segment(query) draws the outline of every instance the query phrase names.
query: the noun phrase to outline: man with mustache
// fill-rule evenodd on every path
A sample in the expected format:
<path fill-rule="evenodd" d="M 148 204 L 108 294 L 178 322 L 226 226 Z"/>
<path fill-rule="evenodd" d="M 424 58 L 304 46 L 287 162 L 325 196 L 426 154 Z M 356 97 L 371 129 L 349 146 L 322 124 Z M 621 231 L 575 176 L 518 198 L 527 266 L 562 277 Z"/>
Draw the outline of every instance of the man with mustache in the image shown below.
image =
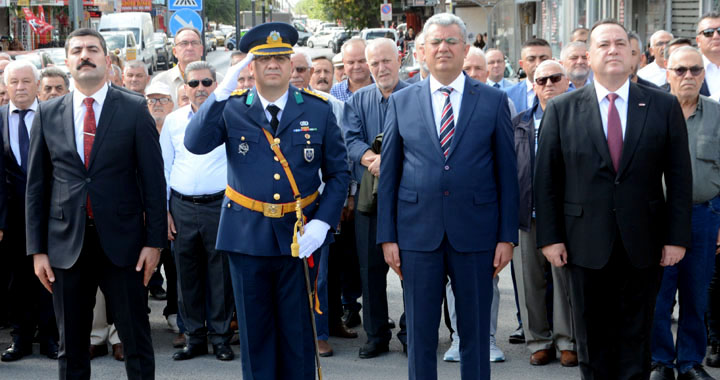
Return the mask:
<path fill-rule="evenodd" d="M 33 257 L 36 276 L 52 295 L 61 339 L 58 359 L 60 379 L 90 379 L 90 358 L 88 345 L 97 288 L 102 290 L 123 345 L 126 372 L 129 379 L 154 379 L 155 365 L 147 308 L 147 284 L 160 258 L 160 249 L 165 246 L 167 239 L 165 184 L 158 134 L 144 98 L 108 86 L 106 72 L 110 66 L 106 43 L 98 31 L 83 28 L 73 31 L 66 40 L 66 63 L 74 79 L 74 92 L 40 104 L 31 131 L 26 203 L 27 225 L 27 253 Z"/>
<path fill-rule="evenodd" d="M 588 65 L 587 52 L 587 44 L 584 42 L 571 42 L 562 49 L 561 54 L 561 62 L 567 74 L 567 79 L 569 79 L 569 89 L 574 90 L 582 87 L 590 82 L 590 76 L 591 72 Z"/>
<path fill-rule="evenodd" d="M 190 105 L 178 109 L 170 114 L 160 137 L 163 154 L 169 206 L 167 239 L 174 242 L 174 252 L 179 288 L 179 311 L 185 328 L 186 346 L 172 356 L 174 360 L 187 360 L 199 355 L 207 354 L 207 340 L 210 339 L 216 359 L 225 361 L 234 359 L 234 354 L 229 345 L 232 334 L 230 323 L 232 315 L 232 295 L 227 256 L 215 249 L 222 201 L 227 183 L 227 163 L 224 144 L 205 154 L 199 156 L 188 151 L 183 144 L 187 126 L 200 107 L 217 87 L 215 70 L 208 62 L 196 61 L 186 67 L 185 76 L 187 81 L 185 88 L 190 100 Z"/>
<path fill-rule="evenodd" d="M 316 90 L 322 91 L 328 94 L 333 84 L 334 68 L 331 60 L 324 56 L 319 56 L 312 59 L 313 72 L 310 79 L 310 86 Z"/>
<path fill-rule="evenodd" d="M 64 95 L 69 92 L 69 80 L 63 71 L 56 67 L 47 67 L 41 71 L 40 80 L 40 85 L 38 97 L 40 101 L 44 101 Z"/>

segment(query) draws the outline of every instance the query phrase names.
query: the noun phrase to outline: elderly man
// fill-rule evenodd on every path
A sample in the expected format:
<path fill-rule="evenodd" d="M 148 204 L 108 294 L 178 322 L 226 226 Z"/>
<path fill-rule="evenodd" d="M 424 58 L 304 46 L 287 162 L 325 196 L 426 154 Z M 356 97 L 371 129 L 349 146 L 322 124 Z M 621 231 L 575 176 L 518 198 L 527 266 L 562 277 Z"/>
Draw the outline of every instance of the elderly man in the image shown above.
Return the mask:
<path fill-rule="evenodd" d="M 353 37 L 344 43 L 341 49 L 344 74 L 348 77 L 332 87 L 330 93 L 338 99 L 344 102 L 352 96 L 359 89 L 372 84 L 372 79 L 365 55 L 366 41 L 357 37 Z"/>
<path fill-rule="evenodd" d="M 562 49 L 561 54 L 561 62 L 570 82 L 568 87 L 571 91 L 582 87 L 589 83 L 590 83 L 590 76 L 591 72 L 588 64 L 587 51 L 587 43 L 578 41 L 576 42 L 571 42 Z"/>
<path fill-rule="evenodd" d="M 720 140 L 718 136 L 717 122 L 720 117 L 720 104 L 700 94 L 700 89 L 704 79 L 703 57 L 699 51 L 692 47 L 680 47 L 671 54 L 667 62 L 667 77 L 671 93 L 677 97 L 686 121 L 693 179 L 692 194 L 692 244 L 681 262 L 664 270 L 655 308 L 652 333 L 652 360 L 654 364 L 651 380 L 662 380 L 675 379 L 673 368 L 677 371 L 679 380 L 700 379 L 713 379 L 703 368 L 701 364 L 705 356 L 707 341 L 705 319 L 708 303 L 707 290 L 713 274 L 716 248 L 720 223 L 720 173 L 716 170 L 720 163 Z M 677 338 L 674 342 L 671 321 L 676 293 L 679 293 L 679 314 Z"/>
<path fill-rule="evenodd" d="M 505 79 L 504 76 L 506 66 L 505 63 L 505 57 L 501 50 L 494 49 L 489 49 L 485 52 L 486 62 L 487 60 L 488 77 L 486 84 L 493 87 L 501 89 L 513 86 L 513 83 Z"/>
<path fill-rule="evenodd" d="M 658 86 L 662 86 L 667 83 L 666 67 L 666 63 L 664 54 L 664 50 L 668 42 L 670 42 L 673 38 L 672 34 L 664 30 L 659 30 L 652 34 L 650 38 L 650 52 L 655 59 L 655 60 L 638 71 L 638 76 Z"/>
<path fill-rule="evenodd" d="M 174 107 L 171 94 L 170 88 L 163 83 L 158 82 L 152 84 L 146 88 L 145 95 L 150 113 L 155 121 L 158 132 L 161 133 L 165 119 L 172 111 Z"/>
<path fill-rule="evenodd" d="M 40 73 L 31 62 L 22 61 L 13 61 L 6 66 L 3 76 L 9 99 L 9 105 L 1 108 L 3 132 L 6 146 L 4 159 L 5 169 L 0 179 L 8 184 L 7 200 L 9 205 L 3 243 L 4 266 L 8 267 L 10 272 L 9 303 L 12 345 L 0 355 L 0 359 L 5 362 L 16 361 L 27 355 L 32 354 L 32 344 L 37 331 L 40 342 L 40 353 L 56 360 L 58 356 L 58 334 L 51 294 L 43 289 L 39 281 L 34 277 L 32 257 L 27 257 L 25 227 L 26 223 L 25 204 L 26 183 L 29 160 L 29 138 L 34 119 L 38 110 L 37 92 Z"/>
<path fill-rule="evenodd" d="M 367 341 L 359 350 L 359 357 L 364 359 L 375 357 L 389 350 L 389 342 L 392 336 L 388 322 L 388 311 L 386 278 L 389 267 L 385 262 L 381 248 L 376 243 L 377 234 L 378 212 L 373 194 L 380 171 L 381 157 L 379 147 L 383 139 L 378 139 L 387 114 L 388 100 L 391 94 L 408 85 L 398 79 L 401 59 L 396 44 L 391 40 L 383 37 L 370 41 L 365 50 L 365 56 L 375 83 L 358 91 L 346 102 L 344 119 L 342 124 L 350 160 L 354 163 L 353 176 L 359 187 L 357 194 L 357 205 L 355 215 L 355 228 L 356 244 L 360 266 L 360 275 L 362 284 L 363 310 L 363 327 L 366 331 Z M 402 345 L 407 346 L 403 336 L 399 335 Z"/>
<path fill-rule="evenodd" d="M 572 329 L 572 318 L 567 285 L 566 268 L 552 267 L 551 271 L 552 275 L 553 302 L 552 309 L 552 328 L 549 322 L 545 297 L 548 286 L 546 272 L 547 261 L 536 245 L 536 224 L 533 206 L 533 178 L 535 158 L 538 144 L 539 127 L 544 111 L 549 100 L 568 91 L 569 82 L 565 69 L 558 61 L 549 60 L 540 64 L 536 70 L 534 88 L 538 101 L 531 109 L 521 113 L 513 119 L 518 167 L 518 179 L 521 193 L 519 210 L 520 230 L 520 254 L 513 257 L 513 267 L 518 288 L 518 295 L 521 314 L 524 326 L 526 345 L 531 353 L 530 365 L 546 365 L 556 357 L 556 348 L 561 354 L 561 365 L 566 366 L 577 366 L 577 359 L 574 336 Z"/>
<path fill-rule="evenodd" d="M 421 81 L 427 77 L 429 73 L 427 65 L 425 61 L 424 55 L 425 43 L 424 34 L 421 32 L 416 36 L 415 41 L 415 47 L 413 52 L 416 62 L 420 65 L 420 69 L 418 73 L 414 76 L 405 81 L 409 84 Z"/>
<path fill-rule="evenodd" d="M 145 95 L 145 89 L 150 79 L 146 66 L 142 61 L 134 60 L 126 63 L 124 67 L 123 78 L 123 86 L 128 89 L 136 92 L 142 95 Z"/>
<path fill-rule="evenodd" d="M 484 83 L 487 81 L 488 73 L 485 53 L 480 49 L 471 45 L 465 58 L 463 65 L 463 71 L 469 76 Z"/>
<path fill-rule="evenodd" d="M 578 27 L 571 32 L 571 37 L 570 42 L 576 42 L 587 43 L 588 41 L 589 33 L 589 29 L 582 27 Z"/>
<path fill-rule="evenodd" d="M 511 87 L 504 89 L 515 106 L 518 112 L 522 112 L 533 106 L 535 95 L 533 88 L 534 74 L 535 69 L 541 62 L 552 58 L 552 53 L 550 45 L 546 40 L 540 39 L 530 39 L 523 44 L 521 51 L 521 59 L 518 64 L 527 74 L 526 80 L 522 81 Z"/>
<path fill-rule="evenodd" d="M 333 83 L 334 67 L 331 60 L 324 56 L 319 56 L 312 59 L 312 64 L 313 70 L 310 79 L 310 86 L 316 90 L 329 93 Z"/>
<path fill-rule="evenodd" d="M 378 190 L 377 242 L 381 244 L 386 261 L 404 282 L 404 297 L 408 323 L 409 380 L 438 378 L 436 356 L 441 306 L 447 277 L 451 278 L 456 301 L 458 330 L 462 336 L 460 350 L 462 379 L 490 379 L 489 334 L 492 280 L 510 261 L 518 230 L 518 190 L 516 160 L 512 140 L 511 123 L 506 94 L 466 76 L 462 70 L 467 49 L 465 22 L 455 15 L 444 13 L 429 18 L 425 24 L 425 57 L 430 73 L 429 79 L 390 96 L 385 119 Z"/>
<path fill-rule="evenodd" d="M 227 164 L 224 145 L 216 148 L 207 154 L 197 155 L 188 151 L 183 143 L 189 121 L 217 87 L 215 70 L 208 62 L 197 61 L 187 65 L 185 70 L 186 90 L 191 102 L 189 106 L 178 109 L 170 115 L 160 136 L 167 184 L 167 198 L 169 203 L 168 222 L 168 239 L 173 241 L 179 289 L 179 311 L 186 330 L 186 346 L 172 356 L 174 360 L 185 360 L 207 353 L 207 339 L 211 342 L 216 359 L 225 361 L 234 359 L 234 354 L 229 345 L 232 334 L 230 323 L 232 315 L 232 292 L 227 257 L 215 248 L 222 202 L 227 181 Z"/>
<path fill-rule="evenodd" d="M 38 97 L 40 101 L 44 101 L 67 94 L 69 91 L 69 79 L 63 71 L 56 67 L 47 67 L 41 71 Z"/>
<path fill-rule="evenodd" d="M 703 65 L 705 69 L 705 79 L 700 94 L 710 97 L 716 101 L 720 99 L 720 35 L 717 31 L 720 26 L 720 13 L 717 11 L 710 11 L 700 17 L 696 32 L 696 42 L 703 56 Z"/>
<path fill-rule="evenodd" d="M 187 94 L 184 86 L 182 86 L 177 89 L 176 93 L 176 97 L 178 104 L 177 103 L 177 108 L 181 108 L 186 106 L 186 105 L 190 104 L 190 100 Z"/>

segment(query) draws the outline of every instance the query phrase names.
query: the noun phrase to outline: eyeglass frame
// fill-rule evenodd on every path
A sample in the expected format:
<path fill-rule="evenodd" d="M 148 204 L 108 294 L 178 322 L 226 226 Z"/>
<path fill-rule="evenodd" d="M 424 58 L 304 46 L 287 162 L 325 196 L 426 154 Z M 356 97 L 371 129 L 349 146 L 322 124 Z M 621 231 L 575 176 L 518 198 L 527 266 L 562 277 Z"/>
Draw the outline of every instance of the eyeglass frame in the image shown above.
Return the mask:
<path fill-rule="evenodd" d="M 194 79 L 186 82 L 186 84 L 191 88 L 195 88 L 199 86 L 201 83 L 205 88 L 212 86 L 212 85 L 215 81 L 214 79 L 210 78 L 204 78 L 200 80 L 196 79 Z"/>

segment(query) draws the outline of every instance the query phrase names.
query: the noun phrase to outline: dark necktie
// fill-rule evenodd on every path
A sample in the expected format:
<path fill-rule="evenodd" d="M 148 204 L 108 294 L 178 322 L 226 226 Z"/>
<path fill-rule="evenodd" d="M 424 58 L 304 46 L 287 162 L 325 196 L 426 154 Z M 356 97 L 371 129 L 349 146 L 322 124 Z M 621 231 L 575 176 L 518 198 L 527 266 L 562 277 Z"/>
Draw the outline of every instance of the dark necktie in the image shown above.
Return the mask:
<path fill-rule="evenodd" d="M 623 143 L 622 127 L 619 113 L 615 105 L 615 101 L 619 96 L 613 92 L 607 95 L 609 102 L 607 126 L 607 141 L 610 154 L 615 171 L 618 171 L 620 161 L 622 153 Z"/>
<path fill-rule="evenodd" d="M 25 118 L 26 114 L 30 111 L 29 109 L 21 110 L 17 109 L 13 111 L 13 112 L 18 114 L 19 118 L 18 127 L 18 139 L 20 158 L 20 165 L 23 172 L 27 174 L 27 166 L 29 146 L 29 135 L 27 127 L 25 122 Z"/>
<path fill-rule="evenodd" d="M 85 104 L 86 108 L 83 125 L 83 134 L 84 156 L 85 167 L 88 168 L 93 144 L 96 132 L 96 124 L 93 106 L 94 99 L 90 97 L 84 99 L 83 103 Z M 89 218 L 93 219 L 93 215 L 89 195 L 88 193 L 87 204 L 87 214 Z"/>
<path fill-rule="evenodd" d="M 442 151 L 445 158 L 447 158 L 455 130 L 454 119 L 450 95 L 453 89 L 449 87 L 443 87 L 438 90 L 445 96 L 445 100 L 441 115 L 440 124 L 440 132 L 439 137 Z"/>
<path fill-rule="evenodd" d="M 280 111 L 280 108 L 272 104 L 271 104 L 267 106 L 267 111 L 271 114 L 272 118 L 271 119 L 270 124 L 273 130 L 273 132 L 276 132 L 279 125 L 279 122 L 278 115 Z"/>
<path fill-rule="evenodd" d="M 496 83 L 494 84 L 493 85 L 494 88 L 498 88 L 499 90 L 500 86 L 498 83 Z"/>

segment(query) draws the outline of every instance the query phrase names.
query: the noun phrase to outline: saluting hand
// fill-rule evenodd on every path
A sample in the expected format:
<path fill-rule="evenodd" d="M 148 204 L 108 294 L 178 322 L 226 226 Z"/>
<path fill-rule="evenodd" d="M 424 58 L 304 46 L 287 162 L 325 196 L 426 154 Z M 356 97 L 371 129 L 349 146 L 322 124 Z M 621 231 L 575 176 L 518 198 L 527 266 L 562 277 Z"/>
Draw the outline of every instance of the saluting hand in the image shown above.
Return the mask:
<path fill-rule="evenodd" d="M 40 280 L 44 287 L 51 293 L 53 293 L 52 286 L 55 281 L 54 274 L 49 263 L 49 259 L 47 254 L 41 253 L 33 254 L 34 270 L 36 275 Z"/>
<path fill-rule="evenodd" d="M 397 274 L 401 281 L 403 278 L 402 272 L 400 267 L 401 263 L 399 252 L 399 247 L 397 243 L 391 242 L 385 242 L 387 243 L 382 243 L 382 247 L 385 261 Z"/>
<path fill-rule="evenodd" d="M 555 244 L 548 245 L 541 248 L 543 254 L 546 258 L 553 266 L 557 267 L 561 267 L 567 264 L 567 252 L 564 243 L 557 243 Z"/>
<path fill-rule="evenodd" d="M 141 251 L 139 259 L 136 265 L 136 271 L 139 272 L 144 268 L 143 285 L 147 286 L 152 275 L 159 262 L 160 258 L 160 248 L 147 247 L 143 247 Z"/>

